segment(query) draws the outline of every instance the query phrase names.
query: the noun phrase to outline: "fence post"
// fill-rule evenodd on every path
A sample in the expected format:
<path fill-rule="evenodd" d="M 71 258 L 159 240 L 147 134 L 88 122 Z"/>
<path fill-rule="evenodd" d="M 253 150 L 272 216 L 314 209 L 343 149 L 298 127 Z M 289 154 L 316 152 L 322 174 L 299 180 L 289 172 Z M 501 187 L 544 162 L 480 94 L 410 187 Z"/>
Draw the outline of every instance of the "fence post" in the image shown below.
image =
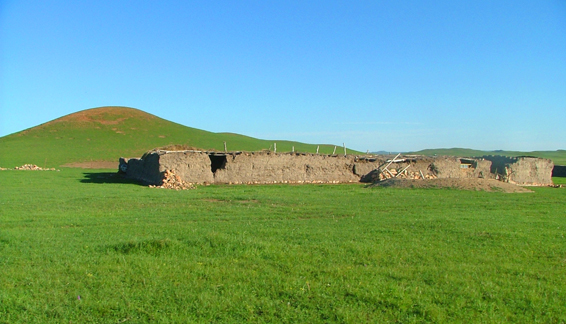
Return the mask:
<path fill-rule="evenodd" d="M 224 150 L 226 154 L 227 152 L 227 145 L 225 141 L 224 142 Z"/>

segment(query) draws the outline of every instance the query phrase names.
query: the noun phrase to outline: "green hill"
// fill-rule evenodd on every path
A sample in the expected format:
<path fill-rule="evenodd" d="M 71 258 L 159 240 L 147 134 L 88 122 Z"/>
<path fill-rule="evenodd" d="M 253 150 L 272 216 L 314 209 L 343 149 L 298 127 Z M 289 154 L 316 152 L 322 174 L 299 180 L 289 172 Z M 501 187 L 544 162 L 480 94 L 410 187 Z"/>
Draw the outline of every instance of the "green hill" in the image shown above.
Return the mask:
<path fill-rule="evenodd" d="M 550 159 L 557 165 L 566 165 L 566 150 L 548 151 L 534 151 L 530 152 L 510 151 L 496 150 L 498 151 L 485 151 L 462 148 L 452 148 L 448 149 L 442 148 L 444 149 L 427 149 L 411 153 L 430 156 L 437 155 L 457 156 L 466 157 L 477 157 L 487 155 L 518 156 L 531 156 Z"/>
<path fill-rule="evenodd" d="M 292 151 L 293 145 L 298 152 L 316 152 L 317 145 L 286 141 L 262 140 L 231 133 L 215 133 L 184 126 L 158 117 L 133 108 L 121 107 L 102 107 L 77 112 L 29 129 L 0 138 L 0 167 L 12 167 L 28 163 L 48 167 L 57 167 L 69 163 L 96 161 L 117 161 L 119 157 L 138 157 L 148 150 L 169 145 L 179 145 L 207 150 L 224 150 L 224 141 L 229 151 L 256 151 L 270 148 L 276 142 L 278 152 Z M 324 154 L 333 152 L 334 145 L 321 145 L 319 152 Z M 360 153 L 355 151 L 347 152 Z"/>

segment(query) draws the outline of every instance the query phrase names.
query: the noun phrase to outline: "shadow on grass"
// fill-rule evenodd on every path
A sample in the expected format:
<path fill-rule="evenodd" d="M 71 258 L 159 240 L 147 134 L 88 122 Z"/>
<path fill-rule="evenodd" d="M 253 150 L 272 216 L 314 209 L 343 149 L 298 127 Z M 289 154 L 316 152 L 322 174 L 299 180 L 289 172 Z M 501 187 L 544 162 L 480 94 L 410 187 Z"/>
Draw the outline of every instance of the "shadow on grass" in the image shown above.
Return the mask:
<path fill-rule="evenodd" d="M 84 179 L 79 180 L 82 183 L 113 184 L 127 184 L 144 185 L 137 180 L 124 177 L 123 175 L 116 172 L 86 172 L 82 174 L 84 175 Z"/>
<path fill-rule="evenodd" d="M 183 246 L 176 240 L 164 239 L 153 239 L 155 240 L 135 241 L 131 241 L 117 244 L 113 245 L 102 246 L 99 251 L 108 251 L 116 252 L 127 255 L 130 254 L 143 253 L 152 255 L 156 255 L 167 252 L 171 250 L 178 249 Z"/>

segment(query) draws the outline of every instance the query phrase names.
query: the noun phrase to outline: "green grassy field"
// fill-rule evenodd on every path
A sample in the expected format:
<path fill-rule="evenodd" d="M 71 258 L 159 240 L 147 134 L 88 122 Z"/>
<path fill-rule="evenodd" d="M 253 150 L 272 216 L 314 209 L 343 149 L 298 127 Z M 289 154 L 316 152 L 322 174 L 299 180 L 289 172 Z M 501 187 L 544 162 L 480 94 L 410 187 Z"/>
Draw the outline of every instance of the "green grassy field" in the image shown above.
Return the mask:
<path fill-rule="evenodd" d="M 58 167 L 67 163 L 97 161 L 113 161 L 117 163 L 119 157 L 140 157 L 148 150 L 167 145 L 183 145 L 206 150 L 224 150 L 224 142 L 227 142 L 227 149 L 233 151 L 256 151 L 273 148 L 274 142 L 277 142 L 277 152 L 290 152 L 293 147 L 299 152 L 316 152 L 318 145 L 280 140 L 263 140 L 233 133 L 215 133 L 184 126 L 146 113 L 136 109 L 124 107 L 103 107 L 75 113 L 21 132 L 0 138 L 0 167 L 13 167 L 30 163 L 45 167 Z M 320 145 L 320 153 L 326 154 L 333 153 L 334 145 Z M 350 153 L 361 153 L 349 149 Z M 337 152 L 344 152 L 339 147 Z"/>
<path fill-rule="evenodd" d="M 476 322 L 481 323 L 566 323 L 566 240 L 564 236 L 566 225 L 565 188 L 533 188 L 534 193 L 514 194 L 437 189 L 421 190 L 366 188 L 362 184 L 334 185 L 209 186 L 187 191 L 173 191 L 143 187 L 117 177 L 112 170 L 81 170 L 64 168 L 59 172 L 0 170 L 0 323 L 178 323 L 182 322 L 263 323 L 426 323 Z"/>

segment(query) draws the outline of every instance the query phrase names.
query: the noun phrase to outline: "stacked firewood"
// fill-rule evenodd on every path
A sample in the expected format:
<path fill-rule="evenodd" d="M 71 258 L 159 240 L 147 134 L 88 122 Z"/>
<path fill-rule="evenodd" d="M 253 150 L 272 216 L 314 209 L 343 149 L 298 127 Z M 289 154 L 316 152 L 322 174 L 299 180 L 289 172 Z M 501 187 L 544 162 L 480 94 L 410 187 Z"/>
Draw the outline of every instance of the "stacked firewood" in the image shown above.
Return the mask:
<path fill-rule="evenodd" d="M 178 190 L 185 190 L 196 189 L 195 184 L 184 181 L 177 175 L 171 170 L 165 170 L 164 176 L 162 184 L 158 186 L 155 185 L 151 185 L 148 187 L 155 188 L 171 189 Z"/>
<path fill-rule="evenodd" d="M 378 175 L 380 181 L 393 178 L 412 179 L 433 179 L 438 178 L 434 175 L 424 174 L 420 170 L 416 171 L 410 171 L 406 169 L 399 171 L 393 168 L 388 170 L 387 168 L 383 170 L 379 170 Z"/>

